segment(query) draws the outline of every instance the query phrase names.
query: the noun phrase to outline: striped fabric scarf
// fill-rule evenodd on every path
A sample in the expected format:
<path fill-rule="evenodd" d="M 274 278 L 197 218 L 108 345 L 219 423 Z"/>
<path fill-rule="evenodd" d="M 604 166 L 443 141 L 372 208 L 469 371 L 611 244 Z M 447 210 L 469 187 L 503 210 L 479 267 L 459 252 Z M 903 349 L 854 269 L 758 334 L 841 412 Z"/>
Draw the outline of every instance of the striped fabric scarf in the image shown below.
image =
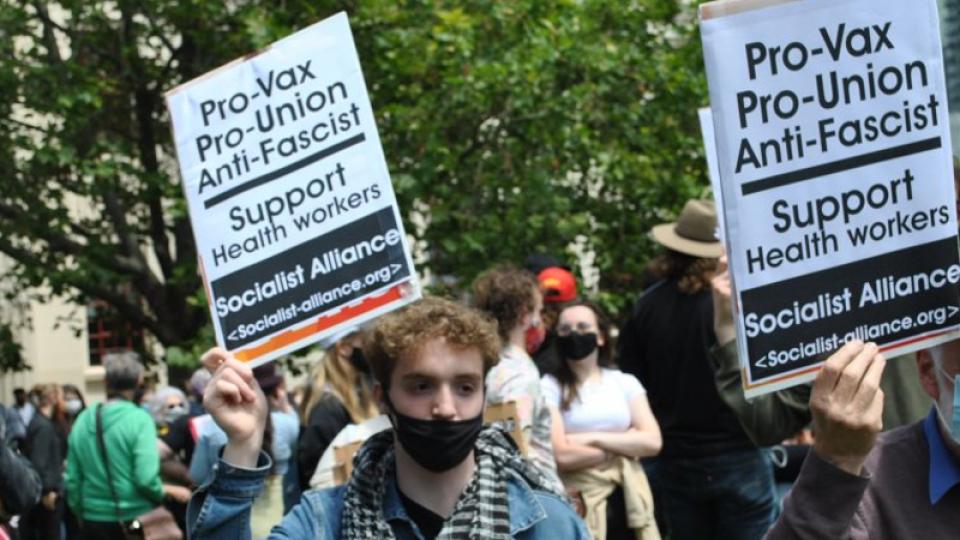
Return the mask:
<path fill-rule="evenodd" d="M 510 539 L 509 506 L 507 492 L 507 481 L 511 473 L 519 476 L 535 489 L 551 491 L 551 484 L 540 471 L 523 459 L 505 433 L 496 428 L 485 428 L 479 435 L 475 448 L 477 467 L 474 476 L 456 504 L 452 516 L 446 520 L 436 540 L 485 539 Z M 371 437 L 360 450 L 354 460 L 354 471 L 346 487 L 342 526 L 342 538 L 349 540 L 363 540 L 371 538 L 395 539 L 391 526 L 383 519 L 382 508 L 387 482 L 395 478 L 395 454 L 393 430 L 386 430 Z"/>

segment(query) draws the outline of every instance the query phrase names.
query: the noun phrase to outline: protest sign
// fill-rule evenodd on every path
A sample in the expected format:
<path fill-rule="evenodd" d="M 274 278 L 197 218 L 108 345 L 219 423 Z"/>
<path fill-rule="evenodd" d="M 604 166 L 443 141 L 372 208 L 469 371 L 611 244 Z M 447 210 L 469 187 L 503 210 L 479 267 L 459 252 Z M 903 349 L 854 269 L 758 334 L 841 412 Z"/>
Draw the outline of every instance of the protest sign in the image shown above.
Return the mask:
<path fill-rule="evenodd" d="M 726 245 L 724 216 L 722 210 L 723 206 L 719 175 L 719 167 L 716 147 L 712 113 L 709 108 L 700 108 L 698 111 L 698 117 L 704 142 L 705 158 L 707 165 L 708 175 L 715 203 L 717 207 L 718 229 L 717 236 L 725 246 Z"/>
<path fill-rule="evenodd" d="M 738 342 L 744 366 L 744 389 L 748 397 L 808 381 L 825 358 L 847 340 L 876 341 L 889 356 L 925 347 L 957 335 L 960 324 L 960 261 L 941 47 L 935 0 L 824 0 L 759 2 L 750 0 L 708 4 L 701 8 L 701 27 L 714 125 L 729 261 L 738 297 Z"/>
<path fill-rule="evenodd" d="M 347 326 L 355 326 L 419 298 L 419 288 L 347 17 L 342 12 L 275 43 L 264 50 L 230 63 L 167 93 L 180 169 L 218 343 L 243 360 L 259 364 L 319 340 Z"/>

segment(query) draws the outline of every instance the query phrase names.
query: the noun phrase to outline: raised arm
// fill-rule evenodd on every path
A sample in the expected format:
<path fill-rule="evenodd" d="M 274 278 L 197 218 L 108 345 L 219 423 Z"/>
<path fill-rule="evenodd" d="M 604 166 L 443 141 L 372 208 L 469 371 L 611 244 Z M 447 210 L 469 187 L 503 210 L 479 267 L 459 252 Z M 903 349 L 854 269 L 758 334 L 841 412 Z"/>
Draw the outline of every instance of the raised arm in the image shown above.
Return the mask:
<path fill-rule="evenodd" d="M 745 399 L 741 381 L 741 367 L 737 352 L 736 333 L 733 315 L 732 284 L 725 256 L 720 259 L 717 275 L 712 280 L 714 310 L 714 329 L 718 343 L 710 352 L 714 370 L 715 385 L 723 402 L 733 410 L 744 430 L 753 442 L 759 446 L 769 446 L 777 444 L 794 435 L 810 423 L 811 415 L 808 405 L 810 394 L 810 385 L 802 385 L 757 397 L 749 401 Z"/>
<path fill-rule="evenodd" d="M 261 453 L 267 414 L 267 402 L 254 377 L 251 369 L 221 348 L 213 348 L 200 359 L 209 368 L 216 368 L 216 372 L 206 388 L 203 404 L 217 425 L 226 433 L 228 439 L 223 451 L 221 462 L 211 482 L 196 492 L 190 502 L 187 525 L 191 538 L 209 538 L 240 540 L 250 539 L 249 515 L 254 496 L 261 490 L 264 479 L 270 467 L 269 458 Z"/>
<path fill-rule="evenodd" d="M 870 479 L 863 474 L 863 466 L 882 427 L 883 393 L 879 385 L 885 362 L 876 345 L 850 342 L 828 358 L 813 384 L 810 406 L 814 416 L 814 426 L 817 434 L 813 450 L 806 460 L 799 477 L 785 502 L 782 514 L 765 538 L 769 540 L 812 540 L 816 538 L 865 539 L 866 533 L 854 528 L 854 517 Z"/>

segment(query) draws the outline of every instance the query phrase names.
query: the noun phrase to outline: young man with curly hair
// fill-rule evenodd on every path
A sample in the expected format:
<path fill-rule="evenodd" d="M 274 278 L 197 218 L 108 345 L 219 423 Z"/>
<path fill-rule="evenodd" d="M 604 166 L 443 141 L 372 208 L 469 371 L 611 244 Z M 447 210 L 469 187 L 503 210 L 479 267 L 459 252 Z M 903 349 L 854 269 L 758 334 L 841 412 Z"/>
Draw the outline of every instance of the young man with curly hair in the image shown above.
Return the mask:
<path fill-rule="evenodd" d="M 427 298 L 382 318 L 364 342 L 364 352 L 376 377 L 375 395 L 392 420 L 393 428 L 369 438 L 355 457 L 353 474 L 345 486 L 305 493 L 300 503 L 273 530 L 270 538 L 353 539 L 386 538 L 415 539 L 452 538 L 588 538 L 582 523 L 560 495 L 552 491 L 540 471 L 521 458 L 501 430 L 483 428 L 484 376 L 498 360 L 499 342 L 494 325 L 474 311 L 445 300 Z M 206 390 L 204 405 L 229 438 L 211 482 L 194 494 L 187 521 L 192 538 L 249 539 L 249 509 L 272 463 L 260 450 L 267 411 L 266 401 L 249 368 L 221 349 L 213 349 L 204 356 L 205 365 L 220 365 Z"/>
<path fill-rule="evenodd" d="M 536 278 L 529 272 L 508 266 L 501 266 L 482 272 L 473 283 L 472 306 L 496 319 L 502 344 L 499 363 L 488 373 L 485 383 L 487 404 L 494 404 L 512 401 L 516 403 L 518 420 L 522 431 L 528 457 L 554 484 L 558 490 L 563 489 L 557 473 L 555 457 L 551 441 L 551 415 L 541 391 L 539 370 L 526 349 L 527 330 L 540 328 L 543 297 Z"/>

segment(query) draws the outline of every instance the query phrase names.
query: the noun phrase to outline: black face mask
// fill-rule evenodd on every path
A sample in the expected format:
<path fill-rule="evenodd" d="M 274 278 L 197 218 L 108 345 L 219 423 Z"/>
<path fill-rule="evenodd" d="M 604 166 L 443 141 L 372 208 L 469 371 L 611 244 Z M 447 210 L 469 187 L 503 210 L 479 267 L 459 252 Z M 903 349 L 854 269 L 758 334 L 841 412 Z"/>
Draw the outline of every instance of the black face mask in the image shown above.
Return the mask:
<path fill-rule="evenodd" d="M 573 332 L 565 336 L 557 336 L 556 341 L 557 348 L 561 357 L 568 360 L 577 361 L 584 359 L 596 350 L 598 346 L 598 334 L 594 332 L 581 334 Z"/>
<path fill-rule="evenodd" d="M 349 360 L 352 366 L 359 372 L 365 374 L 369 372 L 369 365 L 362 351 L 359 347 L 354 347 Z"/>
<path fill-rule="evenodd" d="M 444 472 L 463 462 L 474 446 L 483 425 L 483 413 L 471 419 L 456 421 L 438 419 L 424 420 L 410 417 L 400 413 L 388 402 L 391 412 L 395 431 L 399 442 L 410 457 L 423 468 L 435 472 Z"/>

